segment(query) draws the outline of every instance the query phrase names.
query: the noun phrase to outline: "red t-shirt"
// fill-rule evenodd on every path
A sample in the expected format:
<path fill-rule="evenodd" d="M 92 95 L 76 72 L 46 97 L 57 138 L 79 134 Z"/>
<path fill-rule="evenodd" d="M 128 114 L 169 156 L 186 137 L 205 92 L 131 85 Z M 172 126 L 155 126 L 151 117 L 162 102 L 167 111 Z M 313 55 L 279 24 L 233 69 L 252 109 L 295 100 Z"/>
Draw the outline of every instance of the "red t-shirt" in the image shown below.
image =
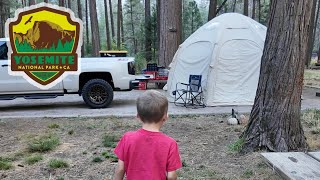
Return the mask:
<path fill-rule="evenodd" d="M 137 130 L 139 131 L 129 132 L 125 133 L 119 142 L 117 146 L 114 151 L 120 160 L 124 161 L 125 169 L 127 180 L 166 180 L 166 172 L 174 171 L 178 169 L 182 166 L 179 153 L 178 146 L 174 139 L 160 132 L 153 132 L 142 129 Z"/>

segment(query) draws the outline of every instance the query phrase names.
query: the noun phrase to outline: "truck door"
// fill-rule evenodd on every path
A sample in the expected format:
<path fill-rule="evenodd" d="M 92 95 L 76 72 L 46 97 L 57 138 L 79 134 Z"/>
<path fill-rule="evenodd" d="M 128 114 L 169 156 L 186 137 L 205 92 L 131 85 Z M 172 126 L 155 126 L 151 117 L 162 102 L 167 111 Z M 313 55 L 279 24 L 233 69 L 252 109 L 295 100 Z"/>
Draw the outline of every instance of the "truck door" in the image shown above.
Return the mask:
<path fill-rule="evenodd" d="M 16 83 L 16 76 L 12 76 L 8 74 L 8 70 L 9 66 L 8 64 L 7 49 L 6 42 L 4 41 L 0 41 L 0 93 L 7 94 L 12 93 L 17 90 Z"/>

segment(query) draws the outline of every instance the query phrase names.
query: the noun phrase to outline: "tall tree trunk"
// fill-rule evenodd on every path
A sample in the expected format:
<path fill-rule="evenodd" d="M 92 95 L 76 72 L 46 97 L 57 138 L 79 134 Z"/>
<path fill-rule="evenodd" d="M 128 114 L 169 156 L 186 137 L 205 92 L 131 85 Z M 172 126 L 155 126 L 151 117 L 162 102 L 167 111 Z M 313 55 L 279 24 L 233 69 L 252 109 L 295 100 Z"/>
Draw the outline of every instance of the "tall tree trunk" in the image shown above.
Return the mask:
<path fill-rule="evenodd" d="M 100 44 L 99 28 L 98 23 L 97 13 L 96 0 L 91 0 L 89 4 L 90 16 L 91 25 L 91 29 L 92 35 L 91 33 L 92 41 L 92 55 L 96 57 L 98 57 L 99 56 Z"/>
<path fill-rule="evenodd" d="M 232 12 L 235 12 L 237 0 L 234 0 L 234 2 L 232 8 Z"/>
<path fill-rule="evenodd" d="M 249 5 L 248 0 L 244 0 L 244 10 L 243 14 L 246 16 L 248 16 L 248 7 Z"/>
<path fill-rule="evenodd" d="M 132 38 L 131 38 L 133 42 L 134 54 L 138 53 L 137 52 L 137 43 L 135 35 L 134 23 L 133 16 L 133 6 L 132 2 L 133 4 L 132 0 L 130 0 L 129 2 L 130 4 L 130 8 L 129 6 L 130 10 L 130 14 L 131 26 Z"/>
<path fill-rule="evenodd" d="M 120 27 L 121 31 L 121 42 L 124 43 L 125 42 L 124 37 L 124 32 L 123 17 L 122 3 L 121 1 L 120 10 L 120 15 L 121 29 Z"/>
<path fill-rule="evenodd" d="M 152 36 L 151 17 L 151 11 L 150 4 L 150 0 L 145 0 L 145 37 L 145 45 L 146 61 L 149 62 L 152 60 L 152 48 L 151 50 L 152 42 L 151 38 Z"/>
<path fill-rule="evenodd" d="M 81 0 L 77 0 L 78 15 L 78 17 L 82 20 L 83 20 L 82 9 L 82 7 Z M 83 43 L 81 47 L 81 54 L 83 58 L 84 55 L 84 43 L 85 45 L 84 41 L 84 37 L 82 38 L 83 42 Z"/>
<path fill-rule="evenodd" d="M 161 11 L 160 10 L 161 6 L 160 4 L 161 0 L 157 0 L 156 4 L 157 16 L 156 29 L 157 27 L 156 33 L 157 31 L 157 39 L 156 43 L 157 55 L 156 54 L 157 59 L 157 63 L 160 64 L 159 58 L 160 46 L 160 33 L 161 29 L 160 16 Z"/>
<path fill-rule="evenodd" d="M 228 0 L 224 0 L 217 10 L 216 11 L 216 15 L 215 16 L 219 15 L 218 14 L 225 5 L 227 1 Z M 225 12 L 226 12 L 226 11 L 225 10 Z"/>
<path fill-rule="evenodd" d="M 261 0 L 258 0 L 258 12 L 259 10 L 258 14 L 259 18 L 258 16 L 259 22 L 261 22 Z"/>
<path fill-rule="evenodd" d="M 71 10 L 71 0 L 67 0 L 69 10 L 70 8 Z"/>
<path fill-rule="evenodd" d="M 35 5 L 35 0 L 29 0 L 29 6 L 34 5 Z"/>
<path fill-rule="evenodd" d="M 209 9 L 208 17 L 208 21 L 209 21 L 215 17 L 217 13 L 217 0 L 210 0 Z"/>
<path fill-rule="evenodd" d="M 194 10 L 192 7 L 191 18 L 191 31 L 193 34 L 194 30 Z"/>
<path fill-rule="evenodd" d="M 112 38 L 116 37 L 115 36 L 115 32 L 114 21 L 114 17 L 113 19 L 114 15 L 113 17 L 112 3 L 111 0 L 109 0 L 109 2 L 110 16 L 111 26 Z"/>
<path fill-rule="evenodd" d="M 59 6 L 64 7 L 65 7 L 65 1 L 63 0 L 59 0 Z"/>
<path fill-rule="evenodd" d="M 88 2 L 88 0 L 85 0 L 85 12 L 86 16 L 85 14 L 86 20 L 86 53 L 89 54 L 93 54 L 89 52 L 89 43 L 90 45 L 89 38 L 89 17 L 88 19 L 89 15 Z"/>
<path fill-rule="evenodd" d="M 106 37 L 107 45 L 106 43 L 107 47 L 107 50 L 111 50 L 111 44 L 110 35 L 109 24 L 108 9 L 107 0 L 104 0 L 105 10 L 105 14 L 106 30 Z"/>
<path fill-rule="evenodd" d="M 252 0 L 252 19 L 255 19 L 256 15 L 256 0 Z"/>
<path fill-rule="evenodd" d="M 48 0 L 44 0 L 45 3 L 48 3 Z"/>
<path fill-rule="evenodd" d="M 320 64 L 320 42 L 318 45 L 318 48 L 317 57 L 318 55 L 317 60 L 317 64 Z"/>
<path fill-rule="evenodd" d="M 311 21 L 312 23 L 310 25 L 310 32 L 308 42 L 308 52 L 307 56 L 305 60 L 305 64 L 307 68 L 309 68 L 312 56 L 312 54 L 314 43 L 314 39 L 313 39 L 316 28 L 315 26 L 316 26 L 314 22 L 315 22 L 315 12 L 317 4 L 317 0 L 312 0 L 313 2 L 312 10 L 311 10 L 312 12 L 311 17 Z"/>
<path fill-rule="evenodd" d="M 0 37 L 4 37 L 5 36 L 4 29 L 4 23 L 0 23 Z M 0 22 L 5 22 L 5 18 L 3 13 L 2 13 L 0 13 Z M 3 6 L 4 6 L 3 2 L 0 2 L 0 11 L 2 12 L 3 10 Z"/>
<path fill-rule="evenodd" d="M 300 151 L 306 150 L 308 146 L 305 138 L 300 119 L 301 111 L 301 97 L 303 85 L 304 64 L 308 51 L 308 47 L 309 27 L 311 23 L 311 16 L 312 0 L 282 0 L 280 1 L 272 1 L 267 33 L 265 45 L 261 63 L 260 77 L 254 104 L 252 109 L 248 126 L 242 137 L 245 142 L 242 148 L 242 153 L 250 152 L 260 149 L 267 149 L 271 151 L 279 151 L 281 152 L 299 150 Z"/>
<path fill-rule="evenodd" d="M 319 15 L 320 9 L 320 0 L 318 0 L 317 13 L 314 27 L 315 27 L 314 33 L 313 36 L 313 41 L 315 41 L 316 30 L 317 28 Z M 317 57 L 318 55 L 317 64 L 319 64 L 320 62 L 320 55 L 319 57 L 320 53 L 320 44 L 318 44 L 318 48 Z M 314 42 L 313 43 L 314 45 Z"/>
<path fill-rule="evenodd" d="M 181 1 L 173 0 L 161 0 L 160 3 L 160 40 L 159 59 L 159 63 L 161 66 L 168 67 L 170 63 L 171 63 L 175 53 L 179 46 L 181 42 L 181 36 L 182 28 L 181 30 L 182 12 L 182 6 Z"/>
<path fill-rule="evenodd" d="M 117 14 L 117 49 L 120 50 L 121 48 L 121 31 L 120 33 L 121 29 L 120 30 L 121 26 L 121 0 L 118 0 L 118 4 L 117 7 L 118 5 Z"/>

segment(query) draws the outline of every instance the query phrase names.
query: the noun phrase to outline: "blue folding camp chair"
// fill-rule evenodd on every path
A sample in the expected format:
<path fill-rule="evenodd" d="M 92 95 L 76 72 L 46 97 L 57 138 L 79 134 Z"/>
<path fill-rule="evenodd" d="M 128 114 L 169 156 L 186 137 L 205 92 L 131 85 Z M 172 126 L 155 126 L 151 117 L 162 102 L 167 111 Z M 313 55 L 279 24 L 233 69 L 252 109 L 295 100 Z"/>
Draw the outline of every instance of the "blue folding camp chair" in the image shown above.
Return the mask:
<path fill-rule="evenodd" d="M 201 83 L 202 75 L 190 75 L 189 78 L 189 82 L 188 84 L 179 82 L 176 84 L 176 88 L 175 91 L 172 92 L 175 97 L 174 101 L 175 105 L 181 105 L 187 107 L 191 107 L 195 108 L 200 107 L 205 107 L 204 101 L 202 88 Z M 184 88 L 179 88 L 182 87 Z"/>

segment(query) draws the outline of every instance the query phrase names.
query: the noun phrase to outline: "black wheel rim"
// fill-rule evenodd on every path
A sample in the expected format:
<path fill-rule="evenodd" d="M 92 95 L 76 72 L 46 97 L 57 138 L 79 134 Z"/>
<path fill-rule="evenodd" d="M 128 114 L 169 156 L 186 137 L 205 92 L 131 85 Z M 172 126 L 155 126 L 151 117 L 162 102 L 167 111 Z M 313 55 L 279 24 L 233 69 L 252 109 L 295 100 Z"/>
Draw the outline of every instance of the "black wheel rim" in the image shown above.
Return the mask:
<path fill-rule="evenodd" d="M 103 104 L 107 101 L 108 97 L 108 94 L 104 86 L 97 84 L 95 85 L 93 85 L 90 89 L 88 93 L 89 97 L 92 103 L 93 102 L 95 104 L 99 105 Z"/>

